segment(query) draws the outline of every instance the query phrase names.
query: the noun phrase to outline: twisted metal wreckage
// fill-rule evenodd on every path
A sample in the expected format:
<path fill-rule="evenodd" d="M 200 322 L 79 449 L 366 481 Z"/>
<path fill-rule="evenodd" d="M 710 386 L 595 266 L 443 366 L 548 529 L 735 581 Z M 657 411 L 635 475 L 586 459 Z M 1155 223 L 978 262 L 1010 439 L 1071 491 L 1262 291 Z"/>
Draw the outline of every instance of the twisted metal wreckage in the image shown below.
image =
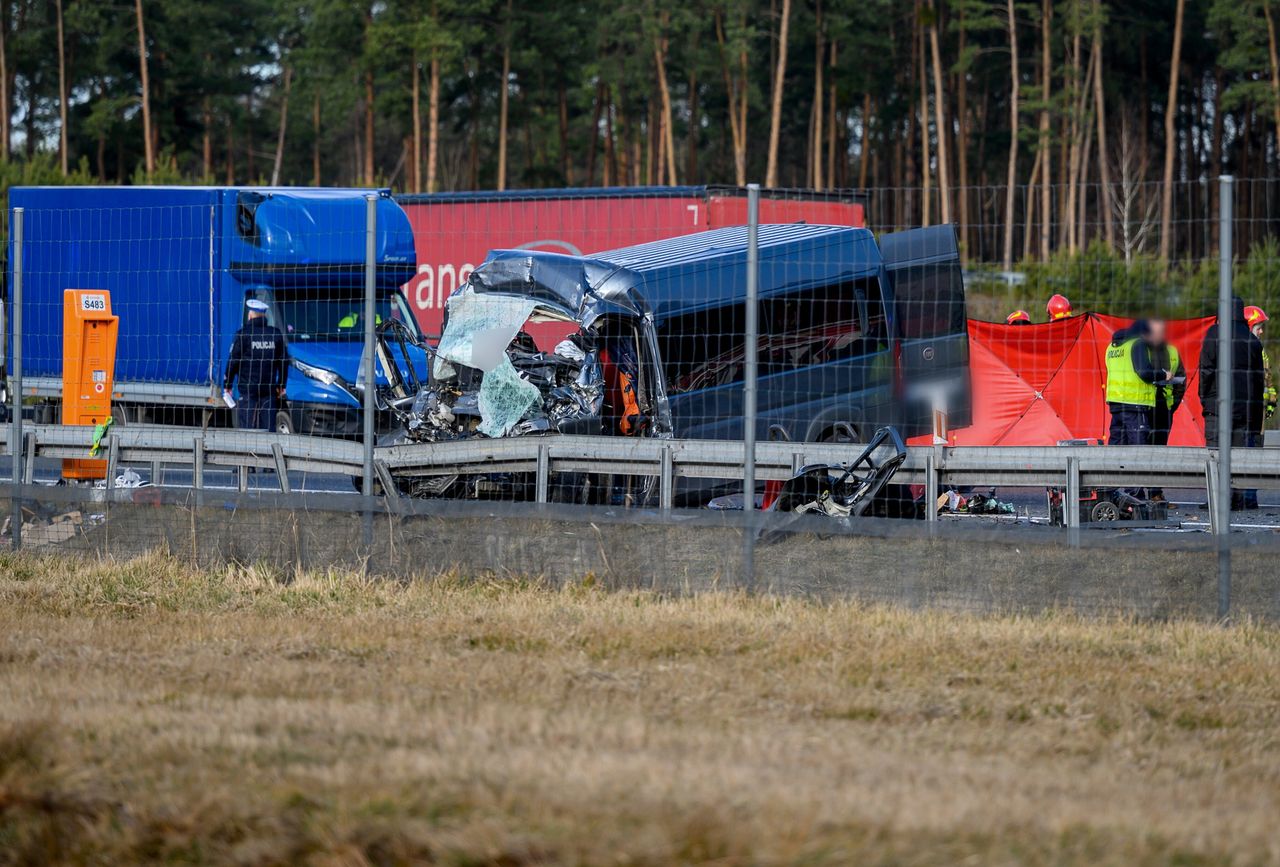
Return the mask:
<path fill-rule="evenodd" d="M 413 335 L 394 320 L 379 328 L 376 350 L 380 367 L 388 373 L 388 384 L 380 390 L 379 403 L 392 413 L 399 426 L 379 444 L 430 443 L 470 438 L 565 434 L 614 435 L 671 438 L 673 427 L 661 357 L 651 314 L 635 274 L 602 261 L 517 251 L 497 251 L 449 298 L 443 335 L 432 353 L 428 381 L 419 383 L 407 358 Z M 852 464 L 805 466 L 775 494 L 766 494 L 765 508 L 846 519 L 861 517 L 905 459 L 906 450 L 896 430 L 882 429 Z M 509 473 L 479 477 L 451 475 L 397 479 L 401 492 L 412 496 L 528 497 L 533 479 Z M 639 479 L 633 484 L 576 473 L 559 475 L 551 487 L 551 498 L 563 502 L 652 505 L 657 479 Z M 551 352 L 541 351 L 529 329 L 560 338 Z"/>

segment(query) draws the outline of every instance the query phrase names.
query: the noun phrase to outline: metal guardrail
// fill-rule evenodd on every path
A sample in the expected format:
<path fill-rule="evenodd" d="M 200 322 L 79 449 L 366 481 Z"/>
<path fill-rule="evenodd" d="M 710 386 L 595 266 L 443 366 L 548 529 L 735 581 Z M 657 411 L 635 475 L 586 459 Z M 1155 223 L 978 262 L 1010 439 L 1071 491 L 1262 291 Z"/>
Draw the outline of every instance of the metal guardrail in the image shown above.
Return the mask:
<path fill-rule="evenodd" d="M 394 498 L 396 477 L 515 472 L 535 474 L 538 501 L 546 501 L 551 474 L 572 472 L 659 477 L 660 506 L 671 507 L 678 479 L 741 479 L 746 449 L 739 441 L 637 439 L 564 435 L 390 446 L 374 449 L 374 469 L 384 488 Z M 1206 488 L 1216 521 L 1216 453 L 1204 448 L 1066 446 L 1062 447 L 913 447 L 894 481 L 925 486 L 927 499 L 947 486 L 983 486 L 1063 487 L 1070 503 L 1087 487 L 1131 487 Z M 177 465 L 191 468 L 194 488 L 201 488 L 206 467 L 238 469 L 243 490 L 249 468 L 275 469 L 282 489 L 289 492 L 292 472 L 361 476 L 364 452 L 359 442 L 265 432 L 138 425 L 113 428 L 103 440 L 110 486 L 118 466 L 126 464 Z M 756 445 L 755 475 L 758 481 L 785 480 L 804 464 L 849 462 L 858 456 L 862 447 L 856 444 L 763 442 Z M 35 458 L 85 458 L 93 429 L 85 426 L 29 425 L 25 427 L 26 483 L 31 482 Z M 1238 487 L 1280 490 L 1280 449 L 1232 449 L 1232 483 Z M 0 448 L 9 455 L 9 430 L 0 429 Z M 1066 509 L 1068 524 L 1079 519 L 1075 509 Z"/>

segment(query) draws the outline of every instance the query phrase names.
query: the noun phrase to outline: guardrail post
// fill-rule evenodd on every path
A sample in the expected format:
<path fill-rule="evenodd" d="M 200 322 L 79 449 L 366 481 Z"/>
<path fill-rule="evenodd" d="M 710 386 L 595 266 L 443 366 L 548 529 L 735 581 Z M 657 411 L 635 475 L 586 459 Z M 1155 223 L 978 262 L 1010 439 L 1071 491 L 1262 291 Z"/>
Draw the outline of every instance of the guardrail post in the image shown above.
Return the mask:
<path fill-rule="evenodd" d="M 13 492 L 11 504 L 11 530 L 12 548 L 16 551 L 21 548 L 22 501 L 20 485 L 24 475 L 23 471 L 22 388 L 23 286 L 24 208 L 14 208 L 11 224 L 13 280 L 11 288 L 12 314 L 12 363 L 10 386 L 12 432 L 10 438 Z"/>
<path fill-rule="evenodd" d="M 1063 516 L 1064 526 L 1070 530 L 1080 530 L 1080 508 L 1081 492 L 1080 463 L 1078 457 L 1068 457 L 1066 461 L 1066 480 L 1063 501 Z"/>
<path fill-rule="evenodd" d="M 926 520 L 930 523 L 938 523 L 938 472 L 936 455 L 931 451 L 925 458 L 925 476 L 924 503 L 926 511 Z"/>
<path fill-rule="evenodd" d="M 282 446 L 277 442 L 272 443 L 272 449 L 277 477 L 280 486 L 281 492 L 286 494 L 291 493 L 291 488 L 288 476 L 287 465 L 283 452 Z"/>
<path fill-rule="evenodd" d="M 660 454 L 660 508 L 664 511 L 669 511 L 673 508 L 674 500 L 674 471 L 673 452 L 670 444 L 665 444 L 661 447 Z"/>
<path fill-rule="evenodd" d="M 109 498 L 115 488 L 115 482 L 118 470 L 119 454 L 119 441 L 117 436 L 113 435 L 109 435 L 108 453 L 106 479 L 106 490 Z"/>
<path fill-rule="evenodd" d="M 152 460 L 151 467 L 150 481 L 153 486 L 159 486 L 162 482 L 162 462 L 158 460 Z"/>
<path fill-rule="evenodd" d="M 537 454 L 536 485 L 536 503 L 543 504 L 548 503 L 550 467 L 549 445 L 545 442 L 539 442 Z"/>
<path fill-rule="evenodd" d="M 31 486 L 34 482 L 35 462 L 38 442 L 36 433 L 33 431 L 25 434 L 24 439 L 24 448 L 23 475 L 22 480 L 24 485 Z"/>
<path fill-rule="evenodd" d="M 1207 498 L 1211 532 L 1217 534 L 1222 519 L 1220 514 L 1221 504 L 1219 499 L 1218 478 L 1218 465 L 1215 459 L 1211 458 L 1205 462 L 1206 486 Z"/>
<path fill-rule="evenodd" d="M 1232 577 L 1229 545 L 1231 496 L 1232 409 L 1233 325 L 1232 271 L 1233 263 L 1233 176 L 1221 176 L 1220 181 L 1220 251 L 1218 321 L 1218 479 L 1219 520 L 1214 528 L 1218 538 L 1218 618 L 1225 619 L 1229 613 Z"/>

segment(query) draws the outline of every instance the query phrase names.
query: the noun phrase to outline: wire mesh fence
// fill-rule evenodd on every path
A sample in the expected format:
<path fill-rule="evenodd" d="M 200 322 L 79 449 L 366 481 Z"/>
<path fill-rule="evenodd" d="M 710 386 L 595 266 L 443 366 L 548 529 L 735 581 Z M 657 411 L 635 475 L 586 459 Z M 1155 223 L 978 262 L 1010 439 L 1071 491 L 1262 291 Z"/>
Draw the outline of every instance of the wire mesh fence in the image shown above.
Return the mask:
<path fill-rule="evenodd" d="M 218 543 L 210 557 L 263 557 L 300 520 L 316 540 L 289 562 L 311 566 L 339 556 L 406 572 L 417 563 L 562 576 L 600 572 L 601 561 L 570 553 L 592 526 L 609 525 L 598 556 L 650 560 L 634 581 L 824 592 L 843 584 L 864 596 L 911 602 L 912 575 L 947 574 L 940 587 L 982 595 L 981 543 L 938 539 L 906 521 L 869 532 L 875 518 L 997 521 L 1013 546 L 1059 544 L 1029 525 L 1099 523 L 1152 535 L 1138 547 L 1150 556 L 1181 531 L 1227 530 L 1227 517 L 1200 511 L 1211 491 L 1147 487 L 1011 489 L 894 481 L 909 448 L 1007 447 L 1091 445 L 1216 446 L 1220 421 L 1236 447 L 1261 447 L 1275 405 L 1265 324 L 1280 274 L 1271 180 L 1179 183 L 1170 190 L 1121 178 L 1110 184 L 935 190 L 813 191 L 693 187 L 402 196 L 362 191 L 127 188 L 14 189 L 8 222 L 21 225 L 21 245 L 9 244 L 7 313 L 22 308 L 6 353 L 14 428 L 9 434 L 11 502 L 9 541 L 36 548 L 114 553 L 157 545 L 188 547 L 235 532 L 253 544 Z M 620 441 L 742 440 L 843 446 L 842 459 L 807 467 L 797 448 L 793 479 L 755 476 L 749 459 L 719 475 L 604 457 L 600 449 L 531 466 L 492 455 L 451 472 L 442 444 L 470 442 L 481 457 L 491 441 L 569 435 Z M 107 463 L 118 425 L 202 429 L 263 430 L 367 444 L 351 472 L 270 450 L 247 462 L 171 467 L 156 459 Z M 1068 577 L 1071 557 L 1106 568 L 1103 537 L 1091 534 L 1035 556 L 1065 589 L 1034 598 L 1112 611 L 1106 590 Z M 96 462 L 37 457 L 23 424 L 82 424 Z M 104 543 L 85 510 L 108 487 L 135 487 L 145 504 Z M 1240 488 L 1230 496 L 1254 531 L 1270 533 L 1269 494 Z M 1216 588 L 1218 542 L 1169 565 L 1168 576 L 1200 575 Z M 806 525 L 761 548 L 787 512 L 826 521 L 840 541 Z M 76 508 L 52 515 L 45 486 L 67 476 Z M 1214 322 L 1224 290 L 1241 298 L 1222 342 Z M 88 324 L 114 317 L 114 347 Z M 868 552 L 912 548 L 910 564 Z M 193 505 L 197 487 L 225 505 Z M 461 526 L 502 527 L 497 537 Z M 853 550 L 858 567 L 837 566 Z"/>

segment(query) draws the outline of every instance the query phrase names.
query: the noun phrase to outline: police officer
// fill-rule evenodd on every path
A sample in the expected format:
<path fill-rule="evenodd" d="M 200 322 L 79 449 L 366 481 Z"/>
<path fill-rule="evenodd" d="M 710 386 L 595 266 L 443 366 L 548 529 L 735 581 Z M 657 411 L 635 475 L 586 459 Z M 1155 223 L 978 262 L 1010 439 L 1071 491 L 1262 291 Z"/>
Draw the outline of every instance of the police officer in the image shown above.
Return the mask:
<path fill-rule="evenodd" d="M 1166 384 L 1172 380 L 1173 372 L 1155 368 L 1146 340 L 1150 329 L 1146 320 L 1139 320 L 1131 326 L 1115 333 L 1106 353 L 1106 400 L 1112 416 L 1108 440 L 1110 445 L 1147 445 L 1151 443 L 1152 423 L 1157 391 L 1157 383 Z"/>
<path fill-rule="evenodd" d="M 1152 318 L 1149 322 L 1145 339 L 1152 367 L 1159 371 L 1168 371 L 1171 375 L 1170 379 L 1156 381 L 1151 442 L 1155 445 L 1168 445 L 1174 414 L 1182 403 L 1186 388 L 1186 371 L 1177 348 L 1167 341 L 1167 330 L 1165 320 Z"/>
<path fill-rule="evenodd" d="M 256 299 L 246 301 L 247 321 L 237 333 L 232 344 L 223 386 L 228 392 L 238 380 L 240 399 L 236 407 L 238 427 L 250 430 L 272 430 L 276 399 L 283 399 L 288 375 L 289 359 L 284 338 L 280 331 L 266 321 L 268 304 Z"/>

